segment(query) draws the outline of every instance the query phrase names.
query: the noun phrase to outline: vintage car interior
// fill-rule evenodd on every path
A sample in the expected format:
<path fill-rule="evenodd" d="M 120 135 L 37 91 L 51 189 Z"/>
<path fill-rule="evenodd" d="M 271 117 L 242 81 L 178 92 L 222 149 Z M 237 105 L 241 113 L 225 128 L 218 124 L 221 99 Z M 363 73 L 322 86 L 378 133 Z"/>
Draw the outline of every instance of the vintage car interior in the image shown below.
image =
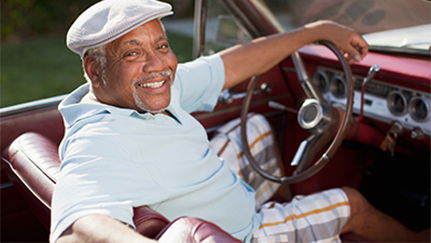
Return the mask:
<path fill-rule="evenodd" d="M 330 43 L 320 42 L 305 46 L 264 74 L 229 90 L 224 90 L 214 111 L 210 113 L 194 113 L 195 117 L 204 125 L 210 139 L 218 127 L 235 118 L 246 116 L 248 112 L 262 113 L 269 120 L 277 136 L 277 141 L 286 176 L 276 177 L 253 163 L 253 168 L 266 179 L 283 183 L 288 197 L 271 199 L 285 201 L 294 195 L 307 194 L 335 187 L 348 186 L 359 189 L 374 206 L 398 220 L 409 228 L 419 231 L 430 227 L 430 155 L 431 118 L 430 3 L 422 0 L 415 1 L 328 1 L 324 4 L 311 1 L 300 1 L 272 6 L 269 1 L 249 0 L 223 0 L 217 1 L 197 0 L 195 4 L 194 35 L 194 56 L 208 55 L 231 45 L 245 42 L 251 39 L 289 30 L 293 26 L 286 26 L 282 11 L 291 11 L 293 17 L 289 21 L 299 26 L 313 20 L 324 18 L 348 23 L 363 34 L 370 45 L 370 53 L 359 63 L 348 65 L 340 51 Z M 63 121 L 56 107 L 64 96 L 51 98 L 0 109 L 0 124 L 2 157 L 1 170 L 1 242 L 47 242 L 49 233 L 50 202 L 60 164 L 57 149 L 63 135 Z M 181 242 L 168 232 L 175 227 L 185 230 L 188 242 L 234 242 L 233 238 L 212 223 L 193 218 L 183 218 L 172 222 L 144 205 L 135 209 L 135 223 L 140 233 L 163 242 Z M 403 6 L 408 2 L 418 21 L 406 22 L 394 32 L 369 33 L 372 25 L 395 24 L 394 13 L 385 8 L 388 4 Z M 363 241 L 354 236 L 345 235 L 343 241 Z M 253 162 L 248 146 L 244 146 L 244 153 Z M 392 44 L 402 34 L 401 47 Z M 428 38 L 412 37 L 417 31 Z M 408 17 L 396 16 L 401 21 Z M 376 32 L 388 29 L 376 28 Z M 354 11 L 361 8 L 362 14 Z M 382 41 L 379 35 L 388 38 Z M 243 142 L 248 140 L 243 133 Z M 316 7 L 322 8 L 318 13 Z"/>

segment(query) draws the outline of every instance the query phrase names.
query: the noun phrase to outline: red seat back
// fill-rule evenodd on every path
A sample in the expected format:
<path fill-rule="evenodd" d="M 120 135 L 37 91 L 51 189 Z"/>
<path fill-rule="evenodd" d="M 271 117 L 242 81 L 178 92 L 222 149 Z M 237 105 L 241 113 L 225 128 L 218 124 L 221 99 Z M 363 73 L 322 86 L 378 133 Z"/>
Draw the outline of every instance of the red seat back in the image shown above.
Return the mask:
<path fill-rule="evenodd" d="M 3 163 L 7 163 L 9 169 L 6 172 L 9 178 L 20 193 L 28 203 L 34 213 L 45 226 L 49 229 L 50 221 L 50 217 L 51 201 L 57 174 L 59 170 L 60 162 L 57 151 L 57 147 L 53 142 L 41 135 L 34 133 L 25 133 L 12 142 L 10 146 L 3 151 Z"/>
<path fill-rule="evenodd" d="M 158 241 L 164 243 L 180 242 L 197 243 L 213 243 L 218 242 L 222 243 L 226 242 L 233 243 L 238 243 L 243 242 L 233 237 L 224 231 L 216 225 L 207 221 L 196 218 L 190 217 L 182 217 L 175 220 L 166 227 L 157 237 Z"/>
<path fill-rule="evenodd" d="M 15 140 L 3 153 L 3 163 L 7 163 L 9 168 L 8 175 L 20 192 L 28 202 L 32 210 L 44 225 L 49 229 L 50 221 L 50 213 L 52 196 L 61 162 L 58 156 L 57 145 L 46 137 L 36 133 L 30 132 L 22 135 Z M 158 238 L 160 242 L 188 242 L 192 243 L 235 242 L 242 242 L 234 238 L 214 224 L 200 219 L 189 217 L 183 217 L 171 222 L 160 214 L 147 206 L 141 206 L 134 209 L 134 215 L 133 220 L 136 227 L 136 231 L 145 236 L 151 238 Z"/>
<path fill-rule="evenodd" d="M 58 155 L 58 149 L 56 144 L 44 136 L 33 132 L 29 132 L 20 136 L 11 143 L 3 152 L 3 157 L 2 161 L 7 164 L 9 169 L 7 172 L 8 176 L 28 203 L 34 213 L 45 226 L 49 229 L 50 221 L 50 214 L 52 195 L 59 171 L 61 162 Z M 136 227 L 136 231 L 147 237 L 154 238 L 170 221 L 160 214 L 147 206 L 134 208 L 134 215 L 133 219 Z"/>

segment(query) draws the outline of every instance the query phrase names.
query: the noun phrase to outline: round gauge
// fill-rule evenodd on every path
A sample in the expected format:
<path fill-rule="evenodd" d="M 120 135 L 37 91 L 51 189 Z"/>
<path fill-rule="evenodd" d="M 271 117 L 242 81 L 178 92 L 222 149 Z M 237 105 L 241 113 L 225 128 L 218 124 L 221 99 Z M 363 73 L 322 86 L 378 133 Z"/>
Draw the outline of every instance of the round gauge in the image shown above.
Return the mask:
<path fill-rule="evenodd" d="M 313 82 L 321 93 L 325 93 L 328 92 L 329 86 L 329 80 L 328 75 L 322 70 L 320 70 L 314 74 L 313 77 Z"/>
<path fill-rule="evenodd" d="M 336 75 L 331 79 L 330 88 L 332 94 L 337 98 L 341 99 L 346 97 L 346 82 L 342 76 Z"/>
<path fill-rule="evenodd" d="M 410 100 L 408 110 L 410 115 L 415 121 L 419 122 L 423 122 L 427 121 L 430 117 L 430 107 L 428 103 L 424 98 L 420 97 L 415 97 Z"/>
<path fill-rule="evenodd" d="M 389 93 L 387 100 L 387 104 L 388 108 L 393 115 L 399 116 L 404 115 L 407 111 L 408 105 L 406 95 L 399 91 L 393 91 Z"/>

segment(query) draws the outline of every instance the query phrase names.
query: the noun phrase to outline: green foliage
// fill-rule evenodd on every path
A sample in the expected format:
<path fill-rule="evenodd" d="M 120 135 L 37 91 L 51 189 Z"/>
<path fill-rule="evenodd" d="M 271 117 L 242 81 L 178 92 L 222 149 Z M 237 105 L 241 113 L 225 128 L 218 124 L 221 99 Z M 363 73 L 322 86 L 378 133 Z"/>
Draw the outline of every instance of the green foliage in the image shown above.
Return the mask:
<path fill-rule="evenodd" d="M 0 100 L 0 107 L 4 107 L 30 101 L 68 93 L 85 82 L 79 56 L 68 50 L 65 44 L 65 35 L 69 27 L 79 14 L 98 0 L 70 0 L 66 1 L 52 0 L 1 0 L 1 37 L 3 41 L 1 47 Z M 168 32 L 170 44 L 180 62 L 192 59 L 192 42 L 191 38 Z M 167 0 L 176 5 L 182 3 L 183 13 L 188 13 L 193 6 L 193 0 Z M 21 41 L 7 41 L 17 39 Z"/>
<path fill-rule="evenodd" d="M 67 48 L 65 42 L 65 34 L 58 34 L 44 37 L 38 37 L 26 42 L 18 43 L 7 43 L 2 45 L 1 52 L 0 103 L 0 107 L 4 107 L 30 101 L 69 93 L 80 85 L 86 82 L 83 76 L 82 66 L 80 57 Z M 177 56 L 179 62 L 189 61 L 192 57 L 192 39 L 183 35 L 172 33 L 167 32 L 171 47 Z"/>
<path fill-rule="evenodd" d="M 0 106 L 3 107 L 42 98 L 63 94 L 72 90 L 80 84 L 85 83 L 82 73 L 81 62 L 80 57 L 66 48 L 64 41 L 64 35 L 57 35 L 40 38 L 36 38 L 31 41 L 19 44 L 6 44 L 2 46 L 2 57 Z"/>
<path fill-rule="evenodd" d="M 1 37 L 6 38 L 11 36 L 18 37 L 24 37 L 38 34 L 54 30 L 65 30 L 82 11 L 97 1 L 95 0 L 70 0 L 66 1 L 50 0 L 3 0 L 1 3 Z"/>

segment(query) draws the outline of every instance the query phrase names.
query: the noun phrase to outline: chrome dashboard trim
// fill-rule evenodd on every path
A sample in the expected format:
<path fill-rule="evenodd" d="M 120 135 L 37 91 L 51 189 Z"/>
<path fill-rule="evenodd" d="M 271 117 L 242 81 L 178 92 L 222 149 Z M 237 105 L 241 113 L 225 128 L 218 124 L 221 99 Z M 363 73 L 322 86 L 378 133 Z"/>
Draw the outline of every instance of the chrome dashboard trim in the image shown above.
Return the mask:
<path fill-rule="evenodd" d="M 408 104 L 408 110 L 409 114 L 412 118 L 413 119 L 418 122 L 426 122 L 430 120 L 430 102 L 429 98 L 427 101 L 424 97 L 416 96 L 411 99 L 410 100 Z M 426 114 L 424 118 L 418 117 L 416 115 L 416 106 L 418 102 L 422 102 L 425 107 L 426 111 Z"/>
<path fill-rule="evenodd" d="M 396 116 L 401 116 L 406 114 L 408 109 L 408 101 L 406 95 L 402 92 L 398 90 L 394 90 L 390 92 L 387 98 L 387 104 L 388 108 L 391 112 L 393 114 Z M 397 104 L 397 98 L 400 98 L 403 103 L 402 106 L 403 106 L 401 111 L 398 111 Z"/>
<path fill-rule="evenodd" d="M 340 99 L 341 98 L 346 98 L 347 90 L 347 86 L 346 81 L 342 75 L 335 75 L 331 78 L 330 82 L 329 89 L 334 96 Z M 341 86 L 339 86 L 340 84 L 342 85 L 342 89 L 341 94 L 339 93 L 340 91 L 339 89 Z"/>
<path fill-rule="evenodd" d="M 330 84 L 328 75 L 322 70 L 317 70 L 319 71 L 315 72 L 312 79 L 317 88 L 322 92 L 328 92 L 329 88 L 329 84 Z M 324 80 L 320 80 L 321 77 Z M 323 83 L 320 82 L 323 81 Z"/>
<path fill-rule="evenodd" d="M 396 121 L 400 122 L 403 125 L 404 129 L 412 131 L 415 129 L 420 128 L 426 136 L 431 136 L 431 127 L 429 123 L 431 116 L 430 108 L 431 106 L 431 95 L 428 93 L 400 86 L 391 84 L 374 79 L 372 79 L 367 85 L 368 89 L 364 95 L 365 100 L 364 109 L 364 116 L 373 119 L 389 124 L 391 124 Z M 418 97 L 426 103 L 428 107 L 428 117 L 422 121 L 418 121 L 413 118 L 409 112 L 405 112 L 404 114 L 396 115 L 389 110 L 387 98 L 392 91 L 397 91 L 405 95 L 408 94 L 407 100 L 410 107 L 410 102 Z M 340 104 L 343 108 L 346 101 L 346 98 L 341 99 L 336 97 L 329 91 L 327 92 L 322 92 L 323 96 L 329 104 Z M 357 84 L 355 84 L 355 92 L 353 111 L 354 114 L 360 114 L 361 92 Z M 316 72 L 322 71 L 330 75 L 342 75 L 342 72 L 336 69 L 330 68 L 323 66 L 318 66 Z M 355 83 L 358 83 L 363 80 L 364 76 L 354 75 Z"/>

